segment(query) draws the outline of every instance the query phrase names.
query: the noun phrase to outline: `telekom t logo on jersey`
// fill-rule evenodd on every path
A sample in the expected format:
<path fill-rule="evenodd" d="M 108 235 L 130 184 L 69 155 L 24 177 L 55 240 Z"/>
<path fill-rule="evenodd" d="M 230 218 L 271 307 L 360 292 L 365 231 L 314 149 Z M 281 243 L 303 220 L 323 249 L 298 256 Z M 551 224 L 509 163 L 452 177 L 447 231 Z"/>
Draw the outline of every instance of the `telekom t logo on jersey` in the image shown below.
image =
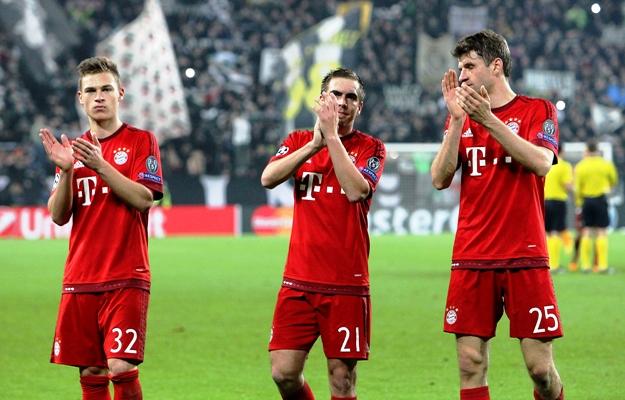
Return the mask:
<path fill-rule="evenodd" d="M 469 176 L 480 176 L 483 174 L 479 171 L 479 167 L 485 167 L 487 162 L 486 157 L 486 147 L 482 146 L 480 147 L 467 147 L 466 150 L 468 160 L 468 165 L 471 171 Z M 512 158 L 509 156 L 504 156 L 504 162 L 509 165 L 512 161 Z M 498 158 L 494 158 L 492 164 L 497 166 L 498 162 Z"/>
<path fill-rule="evenodd" d="M 82 206 L 87 206 L 91 204 L 95 194 L 95 190 L 97 183 L 97 178 L 94 176 L 88 176 L 90 177 L 79 178 L 77 179 L 78 193 L 78 197 L 83 199 Z M 102 189 L 102 193 L 104 194 L 108 193 L 109 188 L 103 185 Z"/>
<path fill-rule="evenodd" d="M 305 191 L 305 195 L 302 200 L 316 201 L 312 193 L 317 193 L 321 192 L 322 174 L 313 172 L 304 172 L 302 176 L 302 182 L 299 186 L 299 191 Z M 325 189 L 325 193 L 334 193 L 334 187 L 328 185 Z M 344 192 L 341 188 L 340 193 L 344 195 Z"/>

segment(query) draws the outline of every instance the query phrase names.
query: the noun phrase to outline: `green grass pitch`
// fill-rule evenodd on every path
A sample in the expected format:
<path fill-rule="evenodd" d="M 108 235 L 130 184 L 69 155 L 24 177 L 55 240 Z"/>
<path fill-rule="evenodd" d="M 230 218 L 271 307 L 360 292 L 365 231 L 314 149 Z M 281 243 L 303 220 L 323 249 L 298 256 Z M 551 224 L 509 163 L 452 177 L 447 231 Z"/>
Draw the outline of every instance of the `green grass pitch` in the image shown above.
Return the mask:
<path fill-rule="evenodd" d="M 239 238 L 175 238 L 152 240 L 150 244 L 153 278 L 145 362 L 140 369 L 144 398 L 163 400 L 279 399 L 271 378 L 266 348 L 273 308 L 288 244 L 287 237 L 265 238 L 246 236 Z M 456 368 L 454 337 L 441 331 L 452 241 L 451 235 L 439 236 L 373 237 L 370 263 L 373 311 L 372 351 L 370 360 L 359 364 L 358 387 L 359 400 L 405 399 L 458 399 L 458 380 Z M 40 241 L 0 240 L 0 399 L 80 399 L 77 369 L 48 363 L 59 297 L 63 265 L 68 241 Z M 587 400 L 625 399 L 625 235 L 613 234 L 610 238 L 610 261 L 617 273 L 609 276 L 566 273 L 554 277 L 566 337 L 555 342 L 556 363 L 564 382 L 568 399 Z M 508 337 L 508 324 L 505 316 L 498 326 L 498 336 L 491 341 L 491 362 L 489 381 L 492 399 L 525 400 L 532 398 L 531 385 L 523 364 L 518 341 Z M 309 356 L 305 374 L 318 399 L 329 399 L 324 359 L 318 342 Z"/>

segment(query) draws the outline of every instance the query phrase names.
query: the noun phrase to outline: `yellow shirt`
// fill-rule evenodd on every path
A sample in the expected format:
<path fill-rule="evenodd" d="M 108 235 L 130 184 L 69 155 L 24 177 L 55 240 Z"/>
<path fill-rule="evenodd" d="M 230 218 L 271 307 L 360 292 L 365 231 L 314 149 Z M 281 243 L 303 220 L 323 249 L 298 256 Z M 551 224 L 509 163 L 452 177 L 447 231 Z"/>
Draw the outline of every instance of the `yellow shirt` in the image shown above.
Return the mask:
<path fill-rule="evenodd" d="M 546 176 L 544 192 L 545 194 L 545 200 L 557 200 L 566 201 L 568 197 L 568 188 L 573 182 L 573 169 L 570 163 L 563 159 L 559 159 L 557 164 L 553 165 Z"/>
<path fill-rule="evenodd" d="M 587 156 L 576 165 L 574 176 L 575 184 L 576 204 L 581 205 L 583 198 L 590 197 L 598 197 L 609 193 L 616 184 L 618 179 L 616 169 L 613 163 L 606 160 L 599 156 Z"/>

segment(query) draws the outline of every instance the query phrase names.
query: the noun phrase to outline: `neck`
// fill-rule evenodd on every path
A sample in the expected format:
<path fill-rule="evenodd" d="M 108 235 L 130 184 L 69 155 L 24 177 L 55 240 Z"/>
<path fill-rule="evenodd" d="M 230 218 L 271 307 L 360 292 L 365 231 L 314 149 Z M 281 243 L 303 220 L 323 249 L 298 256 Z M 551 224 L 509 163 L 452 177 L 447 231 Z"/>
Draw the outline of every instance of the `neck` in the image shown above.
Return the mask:
<path fill-rule="evenodd" d="M 95 133 L 97 138 L 100 139 L 106 138 L 116 132 L 122 125 L 122 121 L 117 118 L 113 118 L 113 119 L 102 121 L 89 120 L 90 130 L 93 133 Z"/>
<path fill-rule="evenodd" d="M 353 130 L 353 124 L 352 124 L 344 126 L 340 125 L 339 124 L 338 131 L 338 135 L 340 136 L 344 136 L 350 134 Z"/>
<path fill-rule="evenodd" d="M 491 108 L 497 108 L 503 106 L 507 104 L 515 98 L 516 94 L 511 88 L 507 80 L 504 80 L 497 85 L 494 89 L 492 93 L 488 92 L 491 100 Z"/>

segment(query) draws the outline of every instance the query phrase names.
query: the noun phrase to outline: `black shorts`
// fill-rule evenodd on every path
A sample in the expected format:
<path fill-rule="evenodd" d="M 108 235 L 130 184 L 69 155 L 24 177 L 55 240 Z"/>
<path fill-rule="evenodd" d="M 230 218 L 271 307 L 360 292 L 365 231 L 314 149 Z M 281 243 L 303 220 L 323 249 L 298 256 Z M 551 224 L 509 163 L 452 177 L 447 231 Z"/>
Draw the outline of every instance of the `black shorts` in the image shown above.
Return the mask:
<path fill-rule="evenodd" d="M 546 232 L 560 232 L 566 230 L 566 223 L 567 205 L 566 201 L 556 200 L 545 200 L 545 228 Z"/>
<path fill-rule="evenodd" d="M 600 196 L 598 197 L 588 197 L 584 198 L 582 213 L 583 222 L 585 227 L 596 228 L 605 228 L 609 226 L 608 202 L 606 196 Z"/>

